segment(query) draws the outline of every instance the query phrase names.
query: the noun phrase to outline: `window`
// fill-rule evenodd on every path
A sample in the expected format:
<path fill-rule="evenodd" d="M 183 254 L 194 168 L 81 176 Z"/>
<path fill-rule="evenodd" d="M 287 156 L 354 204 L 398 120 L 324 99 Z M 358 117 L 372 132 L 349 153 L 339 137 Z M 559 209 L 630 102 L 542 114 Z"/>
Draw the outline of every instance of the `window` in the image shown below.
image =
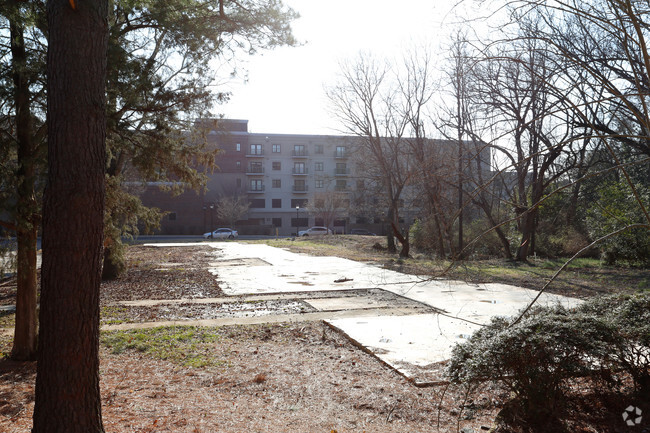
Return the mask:
<path fill-rule="evenodd" d="M 317 208 L 322 208 L 324 207 L 325 203 L 324 199 L 316 199 L 314 203 L 314 206 Z M 323 225 L 321 224 L 315 224 L 318 225 Z"/>
<path fill-rule="evenodd" d="M 241 145 L 240 143 L 236 143 L 236 151 L 239 152 L 241 151 Z"/>
<path fill-rule="evenodd" d="M 251 199 L 249 200 L 250 208 L 265 208 L 265 199 Z"/>
<path fill-rule="evenodd" d="M 261 144 L 251 144 L 250 147 L 250 155 L 263 155 L 263 151 L 262 146 Z"/>
<path fill-rule="evenodd" d="M 281 188 L 281 179 L 272 179 L 272 188 Z"/>
<path fill-rule="evenodd" d="M 323 188 L 324 186 L 324 181 L 322 180 L 316 180 L 315 183 L 315 187 L 318 188 Z"/>
<path fill-rule="evenodd" d="M 323 171 L 324 169 L 324 163 L 322 162 L 315 162 L 315 171 Z"/>
<path fill-rule="evenodd" d="M 272 225 L 275 227 L 282 227 L 282 218 L 272 218 Z"/>
<path fill-rule="evenodd" d="M 168 220 L 170 221 L 174 221 L 176 220 L 176 216 L 177 216 L 175 212 L 172 212 L 168 214 Z"/>
<path fill-rule="evenodd" d="M 237 188 L 241 188 L 242 184 L 242 182 L 240 178 L 236 179 L 236 184 Z"/>
<path fill-rule="evenodd" d="M 356 181 L 356 186 L 357 190 L 361 190 L 364 189 L 364 180 L 362 179 Z"/>
<path fill-rule="evenodd" d="M 279 144 L 273 144 L 272 147 L 272 153 L 280 153 L 281 151 L 281 145 Z"/>
<path fill-rule="evenodd" d="M 275 162 L 272 162 L 272 170 L 281 170 L 281 162 L 277 161 L 273 161 Z"/>
<path fill-rule="evenodd" d="M 323 145 L 321 144 L 316 144 L 315 147 L 315 154 L 323 154 Z"/>
<path fill-rule="evenodd" d="M 337 146 L 335 156 L 338 157 L 345 157 L 346 151 L 346 150 L 345 146 Z"/>
<path fill-rule="evenodd" d="M 236 161 L 236 167 L 237 171 L 241 171 L 241 161 Z"/>
<path fill-rule="evenodd" d="M 272 208 L 280 208 L 282 207 L 281 203 L 281 199 L 272 199 Z"/>
<path fill-rule="evenodd" d="M 302 163 L 294 163 L 293 173 L 296 174 L 306 174 L 307 172 L 305 164 L 305 163 L 300 162 Z"/>
<path fill-rule="evenodd" d="M 346 163 L 337 163 L 336 166 L 336 172 L 334 172 L 338 175 L 343 175 L 347 174 L 347 168 Z"/>
<path fill-rule="evenodd" d="M 256 161 L 258 162 L 250 162 L 248 169 L 248 173 L 253 173 L 260 174 L 264 172 L 262 162 Z"/>
<path fill-rule="evenodd" d="M 308 218 L 304 217 L 294 218 L 296 217 L 292 218 L 291 219 L 291 226 L 294 227 L 307 228 L 309 227 Z"/>
<path fill-rule="evenodd" d="M 347 181 L 345 180 L 337 180 L 336 182 L 335 189 L 338 191 L 345 191 L 347 188 Z"/>
<path fill-rule="evenodd" d="M 307 152 L 304 145 L 294 145 L 294 149 L 293 154 L 295 156 L 307 156 Z"/>
<path fill-rule="evenodd" d="M 303 192 L 307 191 L 307 186 L 304 179 L 296 179 L 294 182 L 293 190 L 297 192 Z"/>
<path fill-rule="evenodd" d="M 251 179 L 250 182 L 250 191 L 257 192 L 265 191 L 264 190 L 263 180 L 261 179 Z"/>
<path fill-rule="evenodd" d="M 302 209 L 306 207 L 308 203 L 308 200 L 306 199 L 291 199 L 291 208 L 294 209 L 298 206 Z"/>

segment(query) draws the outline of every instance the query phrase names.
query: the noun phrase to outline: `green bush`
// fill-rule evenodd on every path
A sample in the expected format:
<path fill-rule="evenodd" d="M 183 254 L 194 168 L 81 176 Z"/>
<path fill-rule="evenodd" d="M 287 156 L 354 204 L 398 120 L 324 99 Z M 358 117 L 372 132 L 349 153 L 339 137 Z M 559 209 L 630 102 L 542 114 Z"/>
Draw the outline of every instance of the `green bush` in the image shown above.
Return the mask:
<path fill-rule="evenodd" d="M 625 371 L 633 379 L 635 388 L 638 393 L 647 395 L 650 391 L 650 296 L 647 292 L 631 295 L 613 295 L 594 299 L 582 305 L 576 310 L 576 314 L 591 314 L 607 324 L 615 331 L 608 342 L 609 350 L 600 358 L 600 363 L 604 366 L 608 366 L 611 371 Z"/>
<path fill-rule="evenodd" d="M 607 348 L 602 342 L 608 339 L 612 330 L 601 321 L 587 315 L 575 316 L 565 309 L 558 307 L 551 309 L 538 309 L 514 326 L 510 319 L 498 318 L 477 332 L 464 344 L 455 347 L 448 371 L 453 382 L 500 381 L 510 389 L 516 397 L 512 402 L 517 416 L 536 426 L 544 425 L 560 418 L 570 378 L 588 374 L 596 368 L 595 360 L 603 356 Z"/>
<path fill-rule="evenodd" d="M 576 377 L 589 377 L 594 388 L 604 384 L 611 390 L 620 391 L 620 373 L 626 373 L 633 379 L 636 392 L 645 396 L 650 390 L 650 296 L 647 292 L 633 295 L 595 298 L 572 310 L 559 307 L 535 309 L 516 325 L 512 319 L 496 318 L 487 326 L 479 330 L 465 343 L 454 348 L 448 370 L 451 381 L 459 383 L 470 383 L 486 381 L 501 382 L 513 392 L 514 397 L 508 406 L 511 411 L 504 417 L 506 422 L 519 418 L 534 428 L 559 421 L 571 380 Z"/>
<path fill-rule="evenodd" d="M 587 223 L 590 230 L 590 237 L 596 239 L 629 225 L 637 223 L 648 224 L 646 217 L 627 184 L 620 182 L 604 186 L 599 192 L 598 198 L 587 211 Z M 604 240 L 600 246 L 603 259 L 606 264 L 610 265 L 620 261 L 646 264 L 650 264 L 650 229 L 641 227 L 625 231 L 617 235 Z M 650 203 L 650 189 L 641 185 L 635 185 L 642 203 Z"/>

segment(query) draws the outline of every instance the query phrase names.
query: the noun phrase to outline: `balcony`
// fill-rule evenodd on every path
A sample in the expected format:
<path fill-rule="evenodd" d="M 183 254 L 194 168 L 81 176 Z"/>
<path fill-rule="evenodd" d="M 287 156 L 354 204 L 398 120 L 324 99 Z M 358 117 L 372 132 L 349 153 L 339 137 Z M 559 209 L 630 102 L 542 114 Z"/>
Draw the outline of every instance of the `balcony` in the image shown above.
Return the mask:
<path fill-rule="evenodd" d="M 263 193 L 265 190 L 265 185 L 252 185 L 248 187 L 247 191 L 250 195 L 250 193 L 256 194 L 254 193 Z"/>
<path fill-rule="evenodd" d="M 264 168 L 263 166 L 253 165 L 249 165 L 246 169 L 246 174 L 249 175 L 259 175 L 264 174 Z"/>
<path fill-rule="evenodd" d="M 262 149 L 258 149 L 256 150 L 249 150 L 246 154 L 245 156 L 248 157 L 263 157 L 264 155 L 264 150 Z"/>
<path fill-rule="evenodd" d="M 350 169 L 348 168 L 336 168 L 334 172 L 334 175 L 337 176 L 348 176 L 350 173 Z"/>
<path fill-rule="evenodd" d="M 307 193 L 308 191 L 308 186 L 306 185 L 293 185 L 293 192 L 296 193 Z"/>
<path fill-rule="evenodd" d="M 292 174 L 295 175 L 307 175 L 308 173 L 308 169 L 306 168 L 298 168 L 294 167 L 292 170 Z"/>
<path fill-rule="evenodd" d="M 293 150 L 292 153 L 292 157 L 297 158 L 306 158 L 309 156 L 307 150 Z"/>
<path fill-rule="evenodd" d="M 340 185 L 336 185 L 335 187 L 335 191 L 338 192 L 351 192 L 351 187 L 347 185 L 344 186 Z"/>

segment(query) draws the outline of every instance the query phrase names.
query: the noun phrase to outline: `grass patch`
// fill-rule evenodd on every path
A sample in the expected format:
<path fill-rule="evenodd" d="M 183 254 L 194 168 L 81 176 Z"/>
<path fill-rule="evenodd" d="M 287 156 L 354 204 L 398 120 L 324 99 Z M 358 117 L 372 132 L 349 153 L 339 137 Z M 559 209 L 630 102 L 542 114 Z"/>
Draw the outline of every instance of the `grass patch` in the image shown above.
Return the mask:
<path fill-rule="evenodd" d="M 142 352 L 158 359 L 165 360 L 187 367 L 213 367 L 225 365 L 223 361 L 212 356 L 214 345 L 221 339 L 214 328 L 208 328 L 185 326 L 177 327 L 162 327 L 124 331 L 104 332 L 101 337 L 101 343 L 110 349 L 115 355 L 130 350 Z"/>
<path fill-rule="evenodd" d="M 124 323 L 126 322 L 127 315 L 128 311 L 126 307 L 122 306 L 106 306 L 101 308 L 100 315 L 100 320 L 102 325 L 112 325 Z"/>

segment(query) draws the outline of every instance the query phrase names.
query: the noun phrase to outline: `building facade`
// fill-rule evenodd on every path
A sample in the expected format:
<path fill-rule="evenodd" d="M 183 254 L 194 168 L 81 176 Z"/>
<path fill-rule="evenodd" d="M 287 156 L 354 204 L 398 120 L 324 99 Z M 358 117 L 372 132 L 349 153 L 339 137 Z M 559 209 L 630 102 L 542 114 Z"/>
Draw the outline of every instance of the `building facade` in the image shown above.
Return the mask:
<path fill-rule="evenodd" d="M 364 228 L 381 235 L 388 229 L 385 219 L 386 214 L 380 191 L 371 189 L 368 180 L 357 169 L 363 165 L 359 137 L 323 135 L 266 134 L 248 132 L 247 120 L 223 119 L 214 123 L 219 128 L 208 129 L 207 136 L 209 147 L 222 150 L 215 161 L 218 168 L 209 175 L 206 191 L 198 192 L 188 191 L 176 197 L 161 191 L 157 185 L 147 185 L 140 196 L 144 205 L 159 208 L 167 213 L 161 222 L 160 234 L 201 234 L 230 224 L 217 216 L 224 197 L 236 198 L 249 204 L 249 210 L 233 225 L 242 234 L 258 234 L 287 236 L 312 226 L 327 226 L 337 233 L 349 233 L 352 228 Z M 418 216 L 418 206 L 415 200 L 402 200 L 401 222 L 408 225 Z M 436 148 L 444 150 L 447 142 L 437 142 Z M 448 147 L 443 153 L 453 155 L 455 148 Z M 403 196 L 408 197 L 408 189 Z"/>
<path fill-rule="evenodd" d="M 149 185 L 140 196 L 145 206 L 155 206 L 168 213 L 161 222 L 160 234 L 200 234 L 225 225 L 216 215 L 221 197 L 240 198 L 250 204 L 245 216 L 235 224 L 240 233 L 289 235 L 312 226 L 326 224 L 311 205 L 319 195 L 333 192 L 347 196 L 353 194 L 355 183 L 355 169 L 353 161 L 354 137 L 318 135 L 271 134 L 251 133 L 247 131 L 247 120 L 219 120 L 220 130 L 212 130 L 206 135 L 210 146 L 222 150 L 216 161 L 218 168 L 210 175 L 205 192 L 188 191 L 174 198 L 154 185 Z M 328 225 L 338 233 L 348 232 L 351 223 L 356 223 L 348 214 L 349 207 L 345 205 Z"/>

